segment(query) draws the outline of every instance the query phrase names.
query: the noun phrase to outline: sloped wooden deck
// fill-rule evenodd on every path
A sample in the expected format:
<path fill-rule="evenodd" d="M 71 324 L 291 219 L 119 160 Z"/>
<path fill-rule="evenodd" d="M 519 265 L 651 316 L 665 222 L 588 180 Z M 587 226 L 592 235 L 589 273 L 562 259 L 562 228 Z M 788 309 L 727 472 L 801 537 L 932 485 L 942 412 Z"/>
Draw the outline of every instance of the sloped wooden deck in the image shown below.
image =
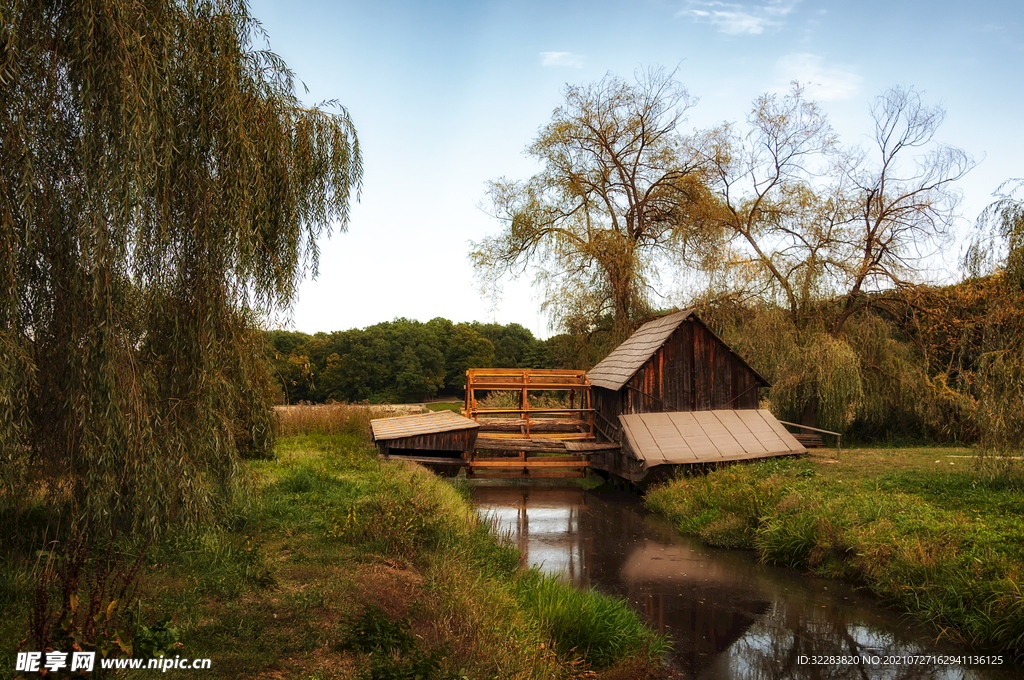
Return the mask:
<path fill-rule="evenodd" d="M 806 453 L 806 449 L 783 426 L 769 411 L 751 409 L 632 414 L 619 417 L 625 437 L 624 453 L 637 459 L 645 470 L 657 465 L 688 465 L 713 463 Z"/>

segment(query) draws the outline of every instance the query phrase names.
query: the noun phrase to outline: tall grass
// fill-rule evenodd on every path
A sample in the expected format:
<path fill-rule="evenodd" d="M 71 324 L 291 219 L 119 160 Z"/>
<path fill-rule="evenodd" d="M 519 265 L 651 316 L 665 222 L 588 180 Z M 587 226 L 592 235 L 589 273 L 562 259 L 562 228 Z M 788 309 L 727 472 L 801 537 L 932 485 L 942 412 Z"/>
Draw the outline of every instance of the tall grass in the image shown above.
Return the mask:
<path fill-rule="evenodd" d="M 669 650 L 668 639 L 653 632 L 623 600 L 591 590 L 582 590 L 552 575 L 545 575 L 536 570 L 529 570 L 519 574 L 514 583 L 515 595 L 523 607 L 536 619 L 551 638 L 559 654 L 577 654 L 599 668 L 609 667 L 623 658 L 639 655 L 650 663 L 657 664 Z"/>
<path fill-rule="evenodd" d="M 394 417 L 417 412 L 406 408 L 384 405 L 342 404 L 335 403 L 320 405 L 278 406 L 274 410 L 280 436 L 287 437 L 303 435 L 337 435 L 344 434 L 360 436 L 368 440 L 370 436 L 370 421 L 374 419 Z"/>

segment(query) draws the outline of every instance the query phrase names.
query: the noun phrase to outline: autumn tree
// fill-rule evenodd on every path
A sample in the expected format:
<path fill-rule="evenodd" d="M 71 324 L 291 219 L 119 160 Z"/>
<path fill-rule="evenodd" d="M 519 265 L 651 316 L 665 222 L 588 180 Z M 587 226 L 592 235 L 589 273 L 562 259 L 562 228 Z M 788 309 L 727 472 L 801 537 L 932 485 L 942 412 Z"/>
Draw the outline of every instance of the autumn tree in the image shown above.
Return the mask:
<path fill-rule="evenodd" d="M 747 118 L 746 133 L 730 123 L 693 135 L 691 154 L 700 158 L 709 175 L 709 183 L 717 204 L 707 217 L 725 236 L 718 262 L 707 275 L 715 291 L 747 300 L 755 299 L 786 309 L 795 323 L 806 319 L 812 301 L 823 293 L 824 282 L 834 268 L 843 265 L 832 258 L 838 207 L 823 194 L 817 183 L 828 168 L 828 158 L 837 150 L 837 138 L 820 107 L 804 98 L 802 89 L 796 85 L 788 95 L 763 94 L 755 103 Z"/>
<path fill-rule="evenodd" d="M 974 164 L 964 151 L 934 141 L 945 112 L 925 105 L 913 89 L 894 88 L 879 96 L 870 110 L 874 124 L 872 149 L 842 148 L 824 113 L 795 84 L 788 96 L 765 95 L 757 100 L 747 120 L 747 132 L 739 134 L 733 125 L 724 125 L 694 136 L 694 153 L 703 159 L 713 179 L 712 186 L 719 205 L 710 218 L 728 237 L 721 261 L 722 290 L 783 307 L 799 328 L 815 322 L 837 337 L 850 315 L 885 298 L 877 294 L 898 290 L 919 282 L 925 256 L 934 254 L 956 216 L 959 195 L 953 186 Z M 827 320 L 823 301 L 839 302 Z"/>
<path fill-rule="evenodd" d="M 566 87 L 564 102 L 526 150 L 544 169 L 526 181 L 497 180 L 489 184 L 488 195 L 494 216 L 503 224 L 499 234 L 474 242 L 470 256 L 480 278 L 493 287 L 504 275 L 517 275 L 532 267 L 544 292 L 543 306 L 558 327 L 592 323 L 604 314 L 613 316 L 616 335 L 624 338 L 649 314 L 660 262 L 677 262 L 689 254 L 691 212 L 701 207 L 704 188 L 696 163 L 689 161 L 678 128 L 693 100 L 671 74 L 659 69 L 639 74 L 634 84 L 610 75 L 590 85 Z"/>
<path fill-rule="evenodd" d="M 717 204 L 704 217 L 723 233 L 718 267 L 707 274 L 712 286 L 705 298 L 708 304 L 735 302 L 762 308 L 767 332 L 738 337 L 738 344 L 773 381 L 772 404 L 784 417 L 815 419 L 836 430 L 845 427 L 864 395 L 863 343 L 853 342 L 842 333 L 855 313 L 873 307 L 887 307 L 892 313 L 904 304 L 906 291 L 921 282 L 926 259 L 942 244 L 956 215 L 959 196 L 953 186 L 973 165 L 965 152 L 934 141 L 944 115 L 940 108 L 926 106 L 913 89 L 893 88 L 880 96 L 870 110 L 874 124 L 872 149 L 843 148 L 823 112 L 796 84 L 787 95 L 763 95 L 754 104 L 744 132 L 729 123 L 693 136 L 693 153 L 705 162 Z"/>
<path fill-rule="evenodd" d="M 927 258 L 936 254 L 938 246 L 945 241 L 956 217 L 961 195 L 953 185 L 975 166 L 973 160 L 961 149 L 937 142 L 935 136 L 945 117 L 945 111 L 937 106 L 926 106 L 915 90 L 896 87 L 887 91 L 877 98 L 871 110 L 874 126 L 874 145 L 870 151 L 852 154 L 844 170 L 840 187 L 848 205 L 849 225 L 843 231 L 838 252 L 845 254 L 837 283 L 842 300 L 842 308 L 831 324 L 830 332 L 835 336 L 854 312 L 874 304 L 873 292 L 905 289 L 918 283 Z"/>
<path fill-rule="evenodd" d="M 299 102 L 286 64 L 262 46 L 262 32 L 243 0 L 193 2 L 103 0 L 63 3 L 17 0 L 0 5 L 0 342 L 0 500 L 9 507 L 44 497 L 55 510 L 101 523 L 154 532 L 168 522 L 191 523 L 218 511 L 236 486 L 239 454 L 266 455 L 272 443 L 268 384 L 253 329 L 257 312 L 287 308 L 304 273 L 317 270 L 317 240 L 332 223 L 345 228 L 351 193 L 359 187 L 362 167 L 355 130 L 343 107 L 307 108 Z"/>

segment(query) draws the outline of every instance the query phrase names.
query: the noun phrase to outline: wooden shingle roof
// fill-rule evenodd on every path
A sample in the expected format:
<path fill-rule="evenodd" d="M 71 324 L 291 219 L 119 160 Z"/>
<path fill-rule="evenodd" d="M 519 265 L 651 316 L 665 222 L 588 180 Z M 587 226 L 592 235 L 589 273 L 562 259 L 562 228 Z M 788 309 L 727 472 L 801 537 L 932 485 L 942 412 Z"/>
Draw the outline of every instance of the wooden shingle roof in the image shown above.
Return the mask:
<path fill-rule="evenodd" d="M 586 374 L 592 385 L 616 391 L 622 388 L 643 365 L 668 339 L 678 326 L 692 314 L 692 310 L 685 310 L 650 321 L 642 326 Z"/>
<path fill-rule="evenodd" d="M 771 385 L 739 355 L 729 348 L 690 308 L 650 321 L 642 326 L 587 373 L 591 385 L 616 391 L 622 388 L 651 357 L 662 347 L 672 334 L 684 321 L 691 318 L 699 323 L 746 367 L 766 388 Z"/>

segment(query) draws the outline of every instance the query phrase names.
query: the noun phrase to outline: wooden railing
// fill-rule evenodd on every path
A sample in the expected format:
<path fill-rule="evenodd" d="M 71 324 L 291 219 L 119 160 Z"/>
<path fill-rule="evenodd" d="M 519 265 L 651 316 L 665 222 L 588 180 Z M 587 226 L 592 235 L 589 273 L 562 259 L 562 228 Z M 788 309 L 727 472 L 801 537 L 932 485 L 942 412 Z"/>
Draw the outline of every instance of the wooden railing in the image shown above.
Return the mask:
<path fill-rule="evenodd" d="M 834 435 L 836 438 L 836 459 L 838 460 L 841 454 L 841 434 L 836 432 L 821 429 L 805 425 L 779 420 L 781 424 L 819 433 Z"/>
<path fill-rule="evenodd" d="M 541 369 L 489 369 L 467 369 L 466 393 L 463 415 L 481 423 L 481 437 L 498 431 L 503 439 L 514 435 L 509 432 L 510 427 L 517 429 L 519 437 L 528 439 L 532 436 L 560 439 L 594 439 L 594 411 L 592 407 L 590 383 L 584 371 Z M 479 392 L 518 392 L 518 407 L 481 407 L 478 398 Z M 568 406 L 547 407 L 531 405 L 530 392 L 567 392 Z"/>

